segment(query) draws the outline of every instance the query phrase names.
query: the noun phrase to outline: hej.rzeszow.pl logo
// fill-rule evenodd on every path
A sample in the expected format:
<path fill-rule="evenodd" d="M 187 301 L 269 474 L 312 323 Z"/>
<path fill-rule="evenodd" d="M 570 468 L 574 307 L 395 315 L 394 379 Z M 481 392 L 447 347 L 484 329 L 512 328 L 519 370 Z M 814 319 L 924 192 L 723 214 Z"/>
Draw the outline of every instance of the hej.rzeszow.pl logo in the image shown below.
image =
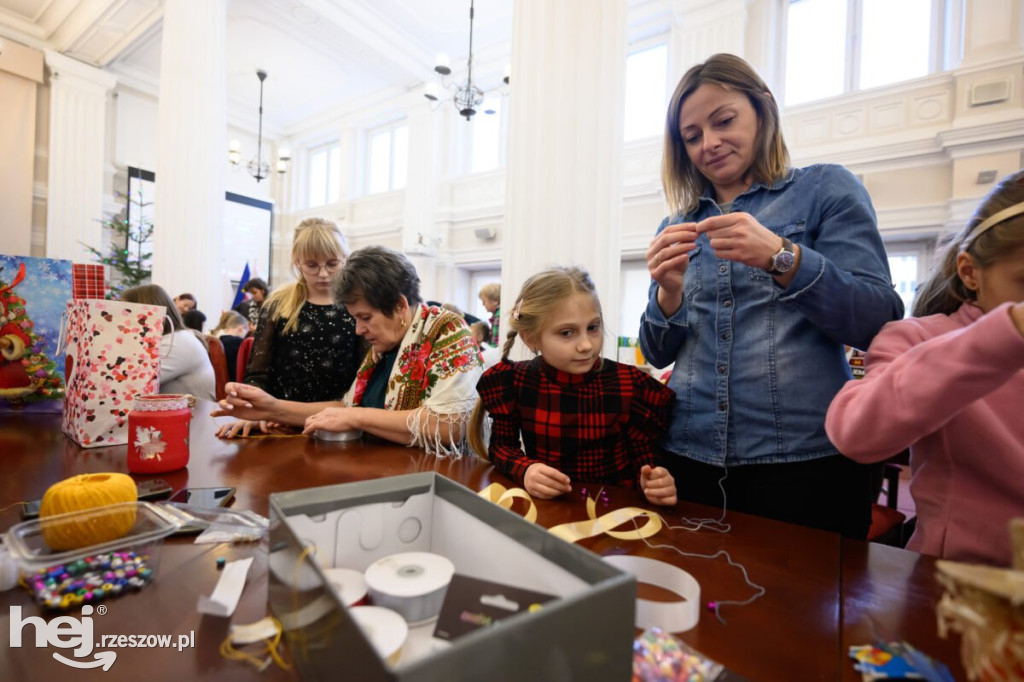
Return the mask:
<path fill-rule="evenodd" d="M 95 640 L 92 617 L 95 608 L 86 604 L 82 609 L 82 617 L 60 616 L 47 621 L 37 616 L 30 616 L 22 619 L 22 606 L 10 606 L 10 647 L 21 648 L 23 630 L 26 625 L 32 625 L 35 632 L 34 643 L 36 647 L 52 646 L 61 649 L 72 649 L 73 659 L 54 651 L 53 656 L 57 661 L 76 668 L 102 668 L 105 672 L 116 662 L 117 652 L 110 650 L 99 651 L 91 659 L 86 660 L 93 652 L 94 647 L 131 648 L 171 648 L 176 646 L 179 651 L 195 646 L 194 632 L 178 635 L 176 645 L 172 635 L 103 635 L 101 643 Z M 101 605 L 95 610 L 100 616 L 106 612 L 106 606 Z"/>

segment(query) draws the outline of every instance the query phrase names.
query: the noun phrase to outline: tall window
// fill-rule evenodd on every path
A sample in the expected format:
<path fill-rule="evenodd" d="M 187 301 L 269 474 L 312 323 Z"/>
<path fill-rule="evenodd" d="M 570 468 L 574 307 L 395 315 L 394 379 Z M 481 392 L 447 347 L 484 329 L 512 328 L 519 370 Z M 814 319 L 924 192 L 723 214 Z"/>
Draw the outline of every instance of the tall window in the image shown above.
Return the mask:
<path fill-rule="evenodd" d="M 308 205 L 311 207 L 334 203 L 340 199 L 341 179 L 341 150 L 337 142 L 311 149 L 309 159 L 309 188 Z"/>
<path fill-rule="evenodd" d="M 505 115 L 502 98 L 497 95 L 491 95 L 484 100 L 477 115 L 472 119 L 471 128 L 471 149 L 470 172 L 475 173 L 493 170 L 499 167 L 502 163 L 504 148 L 505 128 L 504 123 Z"/>
<path fill-rule="evenodd" d="M 666 43 L 634 52 L 627 56 L 626 65 L 625 95 L 624 140 L 629 141 L 659 135 L 663 132 L 667 95 L 667 84 L 668 52 Z"/>
<path fill-rule="evenodd" d="M 404 124 L 394 124 L 368 132 L 367 194 L 390 191 L 403 188 L 406 183 L 408 156 L 408 127 Z"/>
<path fill-rule="evenodd" d="M 791 105 L 923 76 L 938 67 L 940 37 L 937 29 L 941 0 L 790 0 L 787 17 L 785 103 Z"/>

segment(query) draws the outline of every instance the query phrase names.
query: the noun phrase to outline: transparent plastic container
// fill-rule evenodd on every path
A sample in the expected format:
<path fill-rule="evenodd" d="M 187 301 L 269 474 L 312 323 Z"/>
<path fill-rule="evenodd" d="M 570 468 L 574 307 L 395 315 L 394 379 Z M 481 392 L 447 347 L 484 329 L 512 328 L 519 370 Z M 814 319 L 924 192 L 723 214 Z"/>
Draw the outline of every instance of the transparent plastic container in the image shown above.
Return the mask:
<path fill-rule="evenodd" d="M 45 609 L 66 611 L 142 589 L 156 577 L 160 550 L 165 538 L 181 526 L 181 521 L 157 506 L 146 502 L 128 502 L 26 521 L 13 526 L 5 535 L 5 544 L 22 571 L 22 577 L 38 604 Z M 131 523 L 125 534 L 75 549 L 54 548 L 50 542 L 63 543 L 70 536 L 89 534 L 101 535 L 104 530 Z"/>

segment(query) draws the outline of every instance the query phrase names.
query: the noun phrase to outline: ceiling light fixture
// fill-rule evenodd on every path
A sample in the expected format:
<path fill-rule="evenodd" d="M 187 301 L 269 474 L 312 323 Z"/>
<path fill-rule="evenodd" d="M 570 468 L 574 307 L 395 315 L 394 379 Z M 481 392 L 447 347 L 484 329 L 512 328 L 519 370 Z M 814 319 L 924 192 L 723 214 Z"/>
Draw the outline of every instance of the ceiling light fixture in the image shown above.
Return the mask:
<path fill-rule="evenodd" d="M 262 152 L 263 87 L 264 82 L 267 77 L 267 71 L 257 69 L 256 73 L 260 83 L 260 93 L 258 135 L 256 156 L 247 163 L 247 170 L 258 182 L 270 175 L 270 164 L 263 159 Z M 290 159 L 290 151 L 286 148 L 279 148 L 278 153 L 278 158 L 274 169 L 281 175 L 288 170 L 288 163 Z M 239 140 L 231 140 L 229 144 L 229 162 L 237 168 L 241 162 L 241 146 Z"/>
<path fill-rule="evenodd" d="M 471 0 L 469 15 L 470 20 L 469 41 L 469 48 L 467 62 L 467 77 L 465 83 L 459 84 L 449 84 L 446 79 L 452 72 L 448 55 L 442 53 L 437 55 L 435 62 L 434 71 L 441 75 L 441 85 L 451 92 L 448 96 L 461 116 L 470 121 L 483 101 L 484 93 L 482 89 L 473 83 L 473 34 L 474 6 L 475 0 Z M 431 82 L 425 87 L 424 96 L 430 101 L 438 103 L 441 99 L 441 90 L 436 82 Z M 510 80 L 509 71 L 507 67 L 502 81 L 508 84 Z M 489 110 L 484 113 L 495 113 Z"/>

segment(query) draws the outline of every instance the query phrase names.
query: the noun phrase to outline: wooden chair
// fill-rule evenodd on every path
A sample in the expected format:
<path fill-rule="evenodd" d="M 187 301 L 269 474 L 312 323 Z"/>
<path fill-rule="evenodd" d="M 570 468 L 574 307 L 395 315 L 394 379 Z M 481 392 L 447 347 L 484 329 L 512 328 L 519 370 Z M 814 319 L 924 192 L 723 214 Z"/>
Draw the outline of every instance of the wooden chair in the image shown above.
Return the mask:
<path fill-rule="evenodd" d="M 225 385 L 228 380 L 228 376 L 225 352 L 223 345 L 218 337 L 207 335 L 205 336 L 208 346 L 208 354 L 214 370 L 215 380 L 215 395 L 217 400 L 221 400 L 225 398 Z"/>
<path fill-rule="evenodd" d="M 239 348 L 236 363 L 236 382 L 243 382 L 249 358 L 254 340 L 253 336 L 247 336 L 242 342 Z"/>

